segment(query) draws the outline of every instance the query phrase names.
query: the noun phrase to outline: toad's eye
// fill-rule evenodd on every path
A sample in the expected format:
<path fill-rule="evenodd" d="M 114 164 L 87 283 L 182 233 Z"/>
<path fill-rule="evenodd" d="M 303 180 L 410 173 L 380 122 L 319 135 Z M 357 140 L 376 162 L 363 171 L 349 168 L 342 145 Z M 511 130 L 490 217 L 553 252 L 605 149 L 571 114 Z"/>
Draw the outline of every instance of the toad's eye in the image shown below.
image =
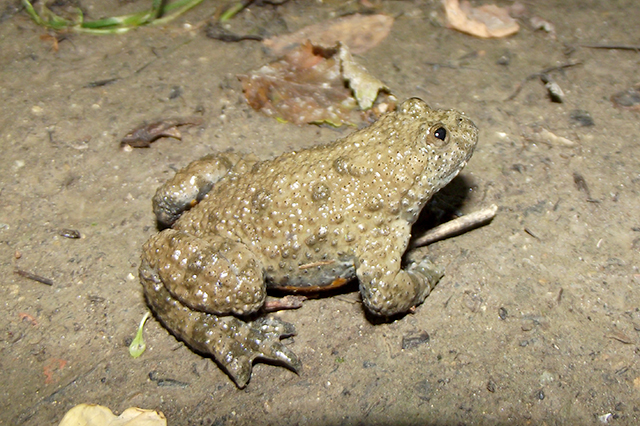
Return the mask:
<path fill-rule="evenodd" d="M 447 136 L 447 130 L 443 127 L 438 127 L 433 134 L 435 138 L 436 138 L 444 142 Z"/>
<path fill-rule="evenodd" d="M 426 132 L 424 132 L 425 138 L 424 142 L 428 145 L 441 149 L 447 146 L 451 138 L 451 134 L 447 128 L 443 123 L 435 123 L 430 125 L 430 126 Z M 425 128 L 421 128 L 422 132 Z"/>

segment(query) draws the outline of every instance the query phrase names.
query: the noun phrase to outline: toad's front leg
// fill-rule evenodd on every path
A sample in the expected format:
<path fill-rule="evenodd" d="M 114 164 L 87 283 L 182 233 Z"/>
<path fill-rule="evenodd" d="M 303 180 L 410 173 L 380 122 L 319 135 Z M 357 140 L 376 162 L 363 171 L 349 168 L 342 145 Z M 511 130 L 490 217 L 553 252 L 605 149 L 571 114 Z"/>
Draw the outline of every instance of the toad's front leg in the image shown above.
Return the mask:
<path fill-rule="evenodd" d="M 244 387 L 250 378 L 253 360 L 260 358 L 281 363 L 297 372 L 302 366 L 296 355 L 281 343 L 279 338 L 294 334 L 293 326 L 275 319 L 262 318 L 252 322 L 246 322 L 229 314 L 246 315 L 255 312 L 263 305 L 266 292 L 261 264 L 244 244 L 215 235 L 206 239 L 198 238 L 177 230 L 167 229 L 149 240 L 143 248 L 140 276 L 149 305 L 163 324 L 179 338 L 197 351 L 210 354 L 228 373 L 239 387 Z"/>
<path fill-rule="evenodd" d="M 401 267 L 403 253 L 406 248 L 408 237 L 404 243 L 391 246 L 383 243 L 373 243 L 359 255 L 356 268 L 356 273 L 360 283 L 360 289 L 363 301 L 368 310 L 376 315 L 387 316 L 404 313 L 423 302 L 443 275 L 442 269 L 438 268 L 426 259 L 420 262 L 409 264 L 405 269 Z"/>

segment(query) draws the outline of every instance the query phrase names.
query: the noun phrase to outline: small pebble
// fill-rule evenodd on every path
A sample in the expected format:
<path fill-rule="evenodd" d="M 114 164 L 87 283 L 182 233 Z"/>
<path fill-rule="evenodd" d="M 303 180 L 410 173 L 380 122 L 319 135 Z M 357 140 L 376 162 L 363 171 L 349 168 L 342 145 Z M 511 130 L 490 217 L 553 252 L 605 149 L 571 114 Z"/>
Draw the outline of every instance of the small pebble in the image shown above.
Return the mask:
<path fill-rule="evenodd" d="M 521 328 L 523 331 L 531 331 L 534 327 L 535 325 L 533 321 L 531 320 L 525 320 L 522 325 Z"/>
<path fill-rule="evenodd" d="M 59 234 L 63 237 L 71 239 L 80 239 L 82 236 L 80 232 L 76 230 L 72 229 L 61 229 Z"/>
<path fill-rule="evenodd" d="M 411 349 L 416 347 L 422 344 L 429 342 L 430 338 L 429 334 L 425 331 L 421 331 L 423 332 L 416 333 L 409 335 L 403 336 L 402 343 L 402 349 Z"/>
<path fill-rule="evenodd" d="M 500 307 L 498 313 L 499 317 L 501 320 L 505 320 L 508 316 L 508 312 L 504 307 Z"/>
<path fill-rule="evenodd" d="M 570 123 L 577 126 L 586 127 L 593 126 L 596 124 L 588 111 L 577 109 L 570 111 Z"/>

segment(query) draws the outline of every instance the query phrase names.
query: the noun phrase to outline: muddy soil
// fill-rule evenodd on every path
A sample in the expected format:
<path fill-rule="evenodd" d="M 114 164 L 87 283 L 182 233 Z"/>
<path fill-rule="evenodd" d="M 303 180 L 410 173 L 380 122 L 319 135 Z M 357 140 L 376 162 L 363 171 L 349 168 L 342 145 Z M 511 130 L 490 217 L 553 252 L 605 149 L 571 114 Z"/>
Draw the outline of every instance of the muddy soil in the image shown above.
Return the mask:
<path fill-rule="evenodd" d="M 0 272 L 1 276 L 0 425 L 56 425 L 67 410 L 79 403 L 103 404 L 118 413 L 131 406 L 161 410 L 173 425 L 294 424 L 637 424 L 640 417 L 640 154 L 640 112 L 615 107 L 610 96 L 639 82 L 640 55 L 634 50 L 585 48 L 586 43 L 637 44 L 640 13 L 635 1 L 528 1 L 529 13 L 555 24 L 555 35 L 535 29 L 525 20 L 519 33 L 506 39 L 482 40 L 443 27 L 440 1 L 372 1 L 375 10 L 397 17 L 389 38 L 357 59 L 390 86 L 400 99 L 417 95 L 434 106 L 464 110 L 481 129 L 479 145 L 470 163 L 430 209 L 440 220 L 496 204 L 500 209 L 492 224 L 432 245 L 419 253 L 446 267 L 446 275 L 422 306 L 396 321 L 376 324 L 366 316 L 355 288 L 335 296 L 308 300 L 301 309 L 276 314 L 296 325 L 298 335 L 286 341 L 305 364 L 299 375 L 279 366 L 256 364 L 250 384 L 240 391 L 212 360 L 190 351 L 152 318 L 144 328 L 148 349 L 138 360 L 129 357 L 128 346 L 147 307 L 137 277 L 141 244 L 157 230 L 149 201 L 157 187 L 177 169 L 210 152 L 232 150 L 267 157 L 344 137 L 352 129 L 283 124 L 258 114 L 245 103 L 236 76 L 275 59 L 256 41 L 227 43 L 206 38 L 203 28 L 218 2 L 206 2 L 169 25 L 112 36 L 66 35 L 54 50 L 52 39 L 20 10 L 18 1 L 5 2 L 0 19 Z M 230 24 L 233 32 L 280 33 L 365 8 L 359 2 L 289 2 L 280 6 L 250 7 Z M 161 139 L 147 149 L 121 150 L 118 142 L 131 129 L 147 120 L 200 115 L 205 124 L 182 129 L 183 140 Z M 80 1 L 91 18 L 127 13 L 148 7 L 148 1 Z M 552 102 L 536 73 L 565 64 L 577 65 L 548 73 L 564 92 L 565 103 Z M 14 273 L 25 270 L 52 280 L 49 286 Z M 68 229 L 78 230 L 82 238 L 68 238 Z"/>

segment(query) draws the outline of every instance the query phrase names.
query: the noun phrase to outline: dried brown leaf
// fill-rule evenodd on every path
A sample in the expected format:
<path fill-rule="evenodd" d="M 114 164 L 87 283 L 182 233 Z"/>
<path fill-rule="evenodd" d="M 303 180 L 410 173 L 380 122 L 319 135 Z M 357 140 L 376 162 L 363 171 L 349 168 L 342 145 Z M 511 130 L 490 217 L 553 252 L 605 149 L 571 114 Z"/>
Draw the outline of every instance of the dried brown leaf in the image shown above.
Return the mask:
<path fill-rule="evenodd" d="M 458 0 L 443 0 L 444 5 L 449 26 L 457 30 L 477 37 L 486 38 L 499 38 L 508 36 L 516 33 L 519 29 L 519 25 L 514 19 L 510 17 L 506 9 L 501 8 L 495 5 L 484 5 L 476 8 L 472 8 L 468 1 L 464 0 L 461 5 Z"/>
<path fill-rule="evenodd" d="M 127 133 L 121 141 L 121 147 L 126 147 L 145 148 L 150 146 L 152 142 L 163 137 L 169 137 L 181 140 L 182 137 L 178 127 L 200 125 L 204 122 L 200 117 L 179 117 L 177 118 L 169 118 L 160 120 L 149 124 L 145 123 Z"/>
<path fill-rule="evenodd" d="M 615 106 L 620 108 L 639 111 L 640 109 L 640 84 L 636 84 L 636 85 L 624 91 L 618 92 L 611 96 L 611 100 Z"/>
<path fill-rule="evenodd" d="M 360 54 L 374 47 L 387 37 L 393 24 L 394 18 L 383 14 L 371 15 L 365 15 L 355 14 L 304 27 L 297 32 L 274 37 L 263 41 L 264 45 L 271 49 L 278 57 L 310 40 L 313 45 L 328 48 L 335 46 L 339 41 L 346 45 L 353 54 Z"/>
<path fill-rule="evenodd" d="M 386 86 L 353 61 L 347 47 L 340 45 L 330 49 L 313 46 L 309 41 L 289 53 L 283 58 L 246 75 L 238 76 L 242 83 L 245 96 L 249 104 L 255 109 L 280 120 L 297 124 L 314 123 L 327 123 L 338 126 L 342 124 L 354 124 L 363 120 L 362 111 L 371 108 L 381 90 L 387 90 Z M 393 108 L 393 99 L 375 111 L 381 113 Z"/>

